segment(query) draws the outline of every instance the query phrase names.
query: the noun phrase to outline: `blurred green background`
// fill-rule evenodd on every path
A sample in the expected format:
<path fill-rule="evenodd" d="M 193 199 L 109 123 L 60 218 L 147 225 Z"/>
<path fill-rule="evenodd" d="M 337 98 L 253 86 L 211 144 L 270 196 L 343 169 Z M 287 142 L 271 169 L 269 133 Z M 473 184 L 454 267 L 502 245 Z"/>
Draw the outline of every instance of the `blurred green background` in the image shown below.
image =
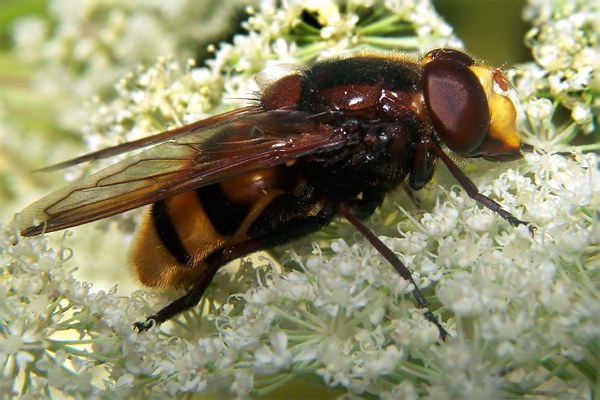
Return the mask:
<path fill-rule="evenodd" d="M 465 47 L 469 52 L 486 61 L 491 65 L 513 64 L 531 61 L 530 51 L 525 47 L 523 38 L 530 26 L 522 20 L 522 12 L 526 2 L 522 0 L 433 0 L 435 7 L 438 11 L 454 29 L 456 34 L 464 41 Z"/>

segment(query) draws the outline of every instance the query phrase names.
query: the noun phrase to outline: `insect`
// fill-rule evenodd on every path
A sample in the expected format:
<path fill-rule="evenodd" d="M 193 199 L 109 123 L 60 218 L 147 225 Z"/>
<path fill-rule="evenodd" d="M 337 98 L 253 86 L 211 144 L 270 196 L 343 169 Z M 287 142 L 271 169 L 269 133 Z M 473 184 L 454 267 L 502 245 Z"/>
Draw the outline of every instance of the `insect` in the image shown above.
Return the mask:
<path fill-rule="evenodd" d="M 22 236 L 31 236 L 84 224 L 150 204 L 132 250 L 132 261 L 141 282 L 150 287 L 188 287 L 186 294 L 134 326 L 142 331 L 196 305 L 219 268 L 230 261 L 263 249 L 282 245 L 326 227 L 337 216 L 348 220 L 414 288 L 413 294 L 427 319 L 436 325 L 443 340 L 447 335 L 405 266 L 363 222 L 380 206 L 385 196 L 403 185 L 410 190 L 420 190 L 430 181 L 437 160 L 441 160 L 470 196 L 514 225 L 525 224 L 482 193 L 448 156 L 442 145 L 464 157 L 480 157 L 493 161 L 509 161 L 521 157 L 521 139 L 516 127 L 516 111 L 513 102 L 501 93 L 508 87 L 501 70 L 481 64 L 459 49 L 434 49 L 418 59 L 404 55 L 367 54 L 320 61 L 304 69 L 285 66 L 267 68 L 256 77 L 261 90 L 257 103 L 152 136 L 97 151 L 44 169 L 62 168 L 138 149 L 142 151 L 33 203 L 16 217 Z"/>

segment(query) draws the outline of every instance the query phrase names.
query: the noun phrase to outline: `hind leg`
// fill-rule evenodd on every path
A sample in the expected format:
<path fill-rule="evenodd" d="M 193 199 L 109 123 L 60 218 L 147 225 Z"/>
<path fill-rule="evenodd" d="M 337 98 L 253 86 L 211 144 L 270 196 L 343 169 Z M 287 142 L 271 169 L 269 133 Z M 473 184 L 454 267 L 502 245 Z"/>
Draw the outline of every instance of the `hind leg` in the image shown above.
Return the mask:
<path fill-rule="evenodd" d="M 134 323 L 134 327 L 140 332 L 147 330 L 156 324 L 161 324 L 178 314 L 187 310 L 197 305 L 219 268 L 231 261 L 259 251 L 290 242 L 322 228 L 332 220 L 334 213 L 333 208 L 323 208 L 317 215 L 297 217 L 287 221 L 278 228 L 259 238 L 253 238 L 224 248 L 212 254 L 204 260 L 207 266 L 199 278 L 185 295 L 167 305 L 155 314 L 150 316 L 144 321 Z"/>

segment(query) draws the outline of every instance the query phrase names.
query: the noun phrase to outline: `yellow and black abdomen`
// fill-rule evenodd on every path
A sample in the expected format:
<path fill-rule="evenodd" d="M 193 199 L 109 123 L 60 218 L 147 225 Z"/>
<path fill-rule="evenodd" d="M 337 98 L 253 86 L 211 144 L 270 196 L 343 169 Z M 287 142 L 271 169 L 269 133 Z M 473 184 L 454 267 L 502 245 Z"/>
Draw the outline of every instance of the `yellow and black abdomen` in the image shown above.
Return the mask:
<path fill-rule="evenodd" d="M 279 196 L 285 193 L 283 182 L 283 167 L 274 167 L 238 177 L 227 181 L 200 188 L 153 204 L 140 227 L 132 252 L 131 257 L 139 279 L 145 285 L 151 287 L 160 287 L 187 286 L 195 281 L 206 268 L 205 260 L 209 256 L 218 251 L 249 239 L 248 231 L 269 205 Z"/>

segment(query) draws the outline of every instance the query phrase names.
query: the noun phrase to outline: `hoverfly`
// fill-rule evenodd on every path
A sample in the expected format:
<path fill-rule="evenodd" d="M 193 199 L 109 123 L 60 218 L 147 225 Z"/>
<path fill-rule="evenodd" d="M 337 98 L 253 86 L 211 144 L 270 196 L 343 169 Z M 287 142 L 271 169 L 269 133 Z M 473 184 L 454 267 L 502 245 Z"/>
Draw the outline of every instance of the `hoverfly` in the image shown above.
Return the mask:
<path fill-rule="evenodd" d="M 21 235 L 31 236 L 84 224 L 150 204 L 131 254 L 140 281 L 148 287 L 187 287 L 190 291 L 135 326 L 142 331 L 196 305 L 219 268 L 230 261 L 260 250 L 288 243 L 325 227 L 336 217 L 343 217 L 356 227 L 414 288 L 413 293 L 426 318 L 438 327 L 442 340 L 447 335 L 404 265 L 363 223 L 381 204 L 386 195 L 402 185 L 411 190 L 419 190 L 429 182 L 439 158 L 470 196 L 514 225 L 525 224 L 482 193 L 448 156 L 441 145 L 464 157 L 480 157 L 493 161 L 509 161 L 521 157 L 521 139 L 516 127 L 516 110 L 512 101 L 494 88 L 506 89 L 506 80 L 499 69 L 479 64 L 470 56 L 456 49 L 434 49 L 418 59 L 402 55 L 366 54 L 321 61 L 306 68 L 269 67 L 256 77 L 262 92 L 255 104 L 152 136 L 97 151 L 45 169 L 62 168 L 138 149 L 144 150 L 33 203 L 17 216 Z"/>

